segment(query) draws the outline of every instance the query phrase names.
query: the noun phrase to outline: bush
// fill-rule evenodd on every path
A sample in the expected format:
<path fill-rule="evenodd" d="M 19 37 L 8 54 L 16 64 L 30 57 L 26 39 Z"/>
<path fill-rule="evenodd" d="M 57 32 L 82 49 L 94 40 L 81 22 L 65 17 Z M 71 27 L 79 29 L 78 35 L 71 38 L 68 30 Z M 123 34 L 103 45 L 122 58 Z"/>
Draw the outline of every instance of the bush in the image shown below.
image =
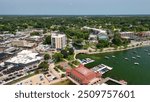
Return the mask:
<path fill-rule="evenodd" d="M 38 32 L 33 32 L 29 34 L 31 35 L 29 36 L 40 36 L 40 33 Z"/>

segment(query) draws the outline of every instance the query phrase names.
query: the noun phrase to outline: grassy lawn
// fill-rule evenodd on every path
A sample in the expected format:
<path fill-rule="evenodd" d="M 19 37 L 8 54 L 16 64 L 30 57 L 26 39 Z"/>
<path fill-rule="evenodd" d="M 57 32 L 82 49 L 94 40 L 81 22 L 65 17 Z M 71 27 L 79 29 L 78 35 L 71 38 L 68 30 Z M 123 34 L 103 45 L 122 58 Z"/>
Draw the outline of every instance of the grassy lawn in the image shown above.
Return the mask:
<path fill-rule="evenodd" d="M 75 60 L 74 59 L 74 55 L 69 55 L 67 59 L 69 61 Z"/>

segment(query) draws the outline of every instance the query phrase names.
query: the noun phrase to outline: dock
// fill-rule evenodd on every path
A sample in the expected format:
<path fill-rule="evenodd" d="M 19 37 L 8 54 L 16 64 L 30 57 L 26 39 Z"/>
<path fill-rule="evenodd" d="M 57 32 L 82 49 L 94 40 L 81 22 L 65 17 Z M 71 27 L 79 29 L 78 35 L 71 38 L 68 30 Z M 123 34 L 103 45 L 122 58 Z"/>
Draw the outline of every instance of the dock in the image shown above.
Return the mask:
<path fill-rule="evenodd" d="M 89 58 L 87 58 L 80 60 L 79 58 L 78 60 L 79 62 L 84 65 L 87 64 L 94 62 L 96 60 L 93 60 Z"/>
<path fill-rule="evenodd" d="M 108 78 L 103 79 L 100 84 L 103 85 L 127 85 L 127 82 L 123 80 L 119 81 L 111 78 L 110 77 L 106 77 Z"/>
<path fill-rule="evenodd" d="M 101 64 L 97 66 L 96 66 L 91 69 L 92 70 L 96 72 L 101 72 L 99 73 L 103 74 L 113 69 L 111 68 L 113 67 L 106 66 L 108 65 Z"/>

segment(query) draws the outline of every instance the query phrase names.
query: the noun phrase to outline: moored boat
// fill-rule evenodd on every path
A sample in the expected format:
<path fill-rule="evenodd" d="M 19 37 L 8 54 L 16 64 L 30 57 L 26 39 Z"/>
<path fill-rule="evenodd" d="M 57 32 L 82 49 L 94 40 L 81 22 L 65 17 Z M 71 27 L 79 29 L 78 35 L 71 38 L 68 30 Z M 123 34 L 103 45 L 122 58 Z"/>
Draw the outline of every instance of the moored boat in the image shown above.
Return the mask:
<path fill-rule="evenodd" d="M 139 65 L 139 63 L 137 62 L 133 63 L 136 65 Z"/>

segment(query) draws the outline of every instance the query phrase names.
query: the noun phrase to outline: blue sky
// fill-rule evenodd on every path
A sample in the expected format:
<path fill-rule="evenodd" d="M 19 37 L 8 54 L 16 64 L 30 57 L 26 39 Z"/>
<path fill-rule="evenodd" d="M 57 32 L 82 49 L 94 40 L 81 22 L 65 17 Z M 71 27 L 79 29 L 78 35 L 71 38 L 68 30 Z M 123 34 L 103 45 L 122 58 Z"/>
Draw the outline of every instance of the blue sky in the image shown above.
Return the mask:
<path fill-rule="evenodd" d="M 25 14 L 32 15 L 103 15 L 128 14 L 150 14 L 150 8 L 149 3 L 150 5 L 150 0 L 0 0 L 0 15 L 16 15 L 14 14 L 23 15 L 27 15 Z"/>

